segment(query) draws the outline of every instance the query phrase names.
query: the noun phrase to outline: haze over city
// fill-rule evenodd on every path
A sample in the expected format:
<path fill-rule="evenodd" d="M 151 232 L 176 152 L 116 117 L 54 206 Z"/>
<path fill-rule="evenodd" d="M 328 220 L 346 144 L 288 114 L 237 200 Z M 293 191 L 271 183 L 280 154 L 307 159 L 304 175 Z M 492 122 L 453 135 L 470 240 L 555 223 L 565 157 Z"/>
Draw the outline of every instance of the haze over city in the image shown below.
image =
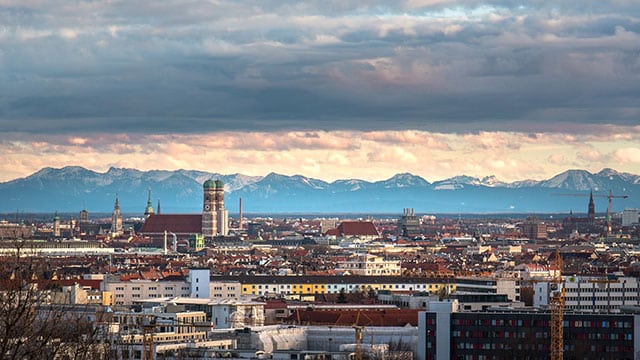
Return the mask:
<path fill-rule="evenodd" d="M 566 170 L 578 168 L 595 172 L 606 167 L 637 174 L 640 167 L 639 85 L 640 69 L 638 58 L 640 4 L 633 1 L 372 1 L 309 1 L 305 2 L 235 1 L 44 2 L 11 0 L 0 3 L 0 119 L 1 182 L 26 176 L 46 166 L 81 165 L 100 172 L 112 166 L 142 169 L 192 169 L 263 176 L 272 171 L 290 175 L 301 174 L 329 181 L 347 178 L 381 180 L 400 172 L 410 172 L 431 181 L 462 174 L 479 177 L 494 175 L 501 180 L 545 179 Z"/>

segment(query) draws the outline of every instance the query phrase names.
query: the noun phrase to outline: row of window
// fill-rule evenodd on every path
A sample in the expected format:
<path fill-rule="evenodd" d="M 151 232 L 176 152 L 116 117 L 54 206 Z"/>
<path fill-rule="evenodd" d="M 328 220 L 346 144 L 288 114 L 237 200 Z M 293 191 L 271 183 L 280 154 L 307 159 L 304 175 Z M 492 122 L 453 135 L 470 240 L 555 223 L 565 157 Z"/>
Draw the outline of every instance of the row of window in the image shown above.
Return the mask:
<path fill-rule="evenodd" d="M 131 288 L 132 291 L 142 291 L 142 287 L 136 286 Z M 173 291 L 175 287 L 171 286 L 166 286 L 165 285 L 164 290 L 169 291 Z M 149 287 L 148 286 L 147 291 L 157 291 L 157 287 L 153 286 L 155 287 Z M 125 291 L 125 287 L 115 287 L 115 291 Z M 181 287 L 182 292 L 183 291 L 188 291 L 190 287 Z"/>
<path fill-rule="evenodd" d="M 574 296 L 569 296 L 564 299 L 567 301 L 593 301 L 595 298 L 595 301 L 633 301 L 635 304 L 638 300 L 637 296 L 627 296 L 623 297 L 619 296 L 598 296 L 594 297 L 590 296 L 584 296 L 580 297 Z"/>
<path fill-rule="evenodd" d="M 416 284 L 415 287 L 417 289 L 427 289 L 427 288 L 431 289 L 435 288 L 446 287 L 446 285 L 420 284 Z M 303 289 L 311 285 L 280 285 L 279 288 L 282 289 L 296 289 L 298 288 Z M 347 287 L 350 289 L 357 288 L 359 287 L 363 289 L 368 288 L 372 288 L 371 285 L 363 285 L 348 285 Z M 406 284 L 395 284 L 395 290 L 396 289 L 406 289 Z M 393 289 L 394 285 L 389 285 L 383 284 L 381 289 Z M 339 285 L 327 285 L 326 288 L 329 289 L 333 287 L 334 289 L 338 289 Z M 243 291 L 246 292 L 248 291 L 248 287 L 243 287 Z M 263 285 L 258 285 L 257 288 L 259 289 L 263 289 Z M 264 289 L 269 289 L 269 285 L 264 285 Z M 277 291 L 277 287 L 273 285 L 273 291 Z M 252 290 L 256 288 L 256 285 L 251 285 Z M 453 290 L 454 285 L 450 284 L 449 287 Z M 315 289 L 319 288 L 318 284 L 313 286 Z M 345 287 L 344 285 L 340 285 L 341 289 Z M 411 286 L 410 289 L 414 289 Z"/>
<path fill-rule="evenodd" d="M 545 327 L 549 326 L 549 320 L 513 319 L 475 319 L 464 318 L 460 319 L 453 319 L 452 322 L 453 325 L 469 326 L 512 326 L 510 327 L 519 326 L 531 327 L 534 326 L 541 327 Z"/>
<path fill-rule="evenodd" d="M 567 293 L 568 292 L 627 292 L 636 293 L 638 292 L 638 288 L 617 288 L 619 287 L 611 288 L 599 288 L 601 287 L 587 288 L 583 287 L 579 288 L 575 288 L 571 287 L 573 288 L 566 288 Z"/>

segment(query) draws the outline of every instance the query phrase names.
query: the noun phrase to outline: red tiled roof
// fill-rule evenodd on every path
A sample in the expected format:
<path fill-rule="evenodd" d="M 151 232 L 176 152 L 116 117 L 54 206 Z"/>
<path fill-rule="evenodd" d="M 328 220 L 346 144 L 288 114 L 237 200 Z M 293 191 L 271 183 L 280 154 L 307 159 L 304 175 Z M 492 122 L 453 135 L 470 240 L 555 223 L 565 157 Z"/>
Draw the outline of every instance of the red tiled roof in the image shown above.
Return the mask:
<path fill-rule="evenodd" d="M 330 236 L 340 236 L 340 234 L 339 229 L 335 228 L 336 229 L 330 229 L 326 231 L 325 235 Z"/>
<path fill-rule="evenodd" d="M 281 300 L 267 300 L 264 307 L 266 309 L 264 310 L 281 309 L 287 309 L 287 303 Z"/>
<path fill-rule="evenodd" d="M 99 290 L 100 289 L 100 285 L 102 282 L 102 280 L 82 279 L 72 279 L 68 280 L 66 279 L 62 279 L 57 282 L 61 286 L 70 286 L 75 284 L 76 283 L 81 286 L 88 286 L 95 290 Z"/>
<path fill-rule="evenodd" d="M 333 235 L 352 236 L 380 236 L 375 226 L 372 222 L 360 221 L 343 221 L 337 228 L 337 232 L 330 230 L 327 231 L 327 234 Z"/>
<path fill-rule="evenodd" d="M 161 233 L 165 231 L 172 232 L 178 234 L 194 234 L 202 232 L 202 214 L 153 214 L 145 222 L 140 231 L 141 234 Z"/>

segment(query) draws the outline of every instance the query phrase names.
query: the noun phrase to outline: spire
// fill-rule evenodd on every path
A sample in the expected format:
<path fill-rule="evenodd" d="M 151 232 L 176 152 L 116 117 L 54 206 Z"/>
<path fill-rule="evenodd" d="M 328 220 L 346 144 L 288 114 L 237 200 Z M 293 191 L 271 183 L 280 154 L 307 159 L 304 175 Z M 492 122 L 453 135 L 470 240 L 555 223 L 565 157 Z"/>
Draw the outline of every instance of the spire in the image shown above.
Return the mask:
<path fill-rule="evenodd" d="M 161 213 L 160 200 L 158 197 L 157 205 L 157 209 L 156 213 L 159 214 Z"/>
<path fill-rule="evenodd" d="M 150 215 L 154 214 L 154 211 L 151 198 L 151 191 L 152 190 L 148 189 L 148 196 L 147 205 L 145 209 L 144 215 L 146 220 Z"/>
<path fill-rule="evenodd" d="M 592 190 L 590 193 L 590 198 L 588 206 L 588 218 L 592 220 L 595 219 L 595 208 Z"/>
<path fill-rule="evenodd" d="M 120 210 L 118 196 L 117 192 L 116 194 L 115 201 L 114 210 Z"/>

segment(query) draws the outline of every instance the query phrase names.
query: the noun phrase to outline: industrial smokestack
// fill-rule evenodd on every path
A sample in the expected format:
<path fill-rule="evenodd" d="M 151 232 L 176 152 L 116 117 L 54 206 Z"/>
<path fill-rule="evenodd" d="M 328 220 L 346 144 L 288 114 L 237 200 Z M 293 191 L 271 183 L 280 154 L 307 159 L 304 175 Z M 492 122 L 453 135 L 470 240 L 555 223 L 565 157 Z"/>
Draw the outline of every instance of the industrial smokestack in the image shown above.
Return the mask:
<path fill-rule="evenodd" d="M 243 227 L 243 210 L 242 203 L 242 199 L 240 196 L 239 201 L 239 231 L 241 231 Z"/>

